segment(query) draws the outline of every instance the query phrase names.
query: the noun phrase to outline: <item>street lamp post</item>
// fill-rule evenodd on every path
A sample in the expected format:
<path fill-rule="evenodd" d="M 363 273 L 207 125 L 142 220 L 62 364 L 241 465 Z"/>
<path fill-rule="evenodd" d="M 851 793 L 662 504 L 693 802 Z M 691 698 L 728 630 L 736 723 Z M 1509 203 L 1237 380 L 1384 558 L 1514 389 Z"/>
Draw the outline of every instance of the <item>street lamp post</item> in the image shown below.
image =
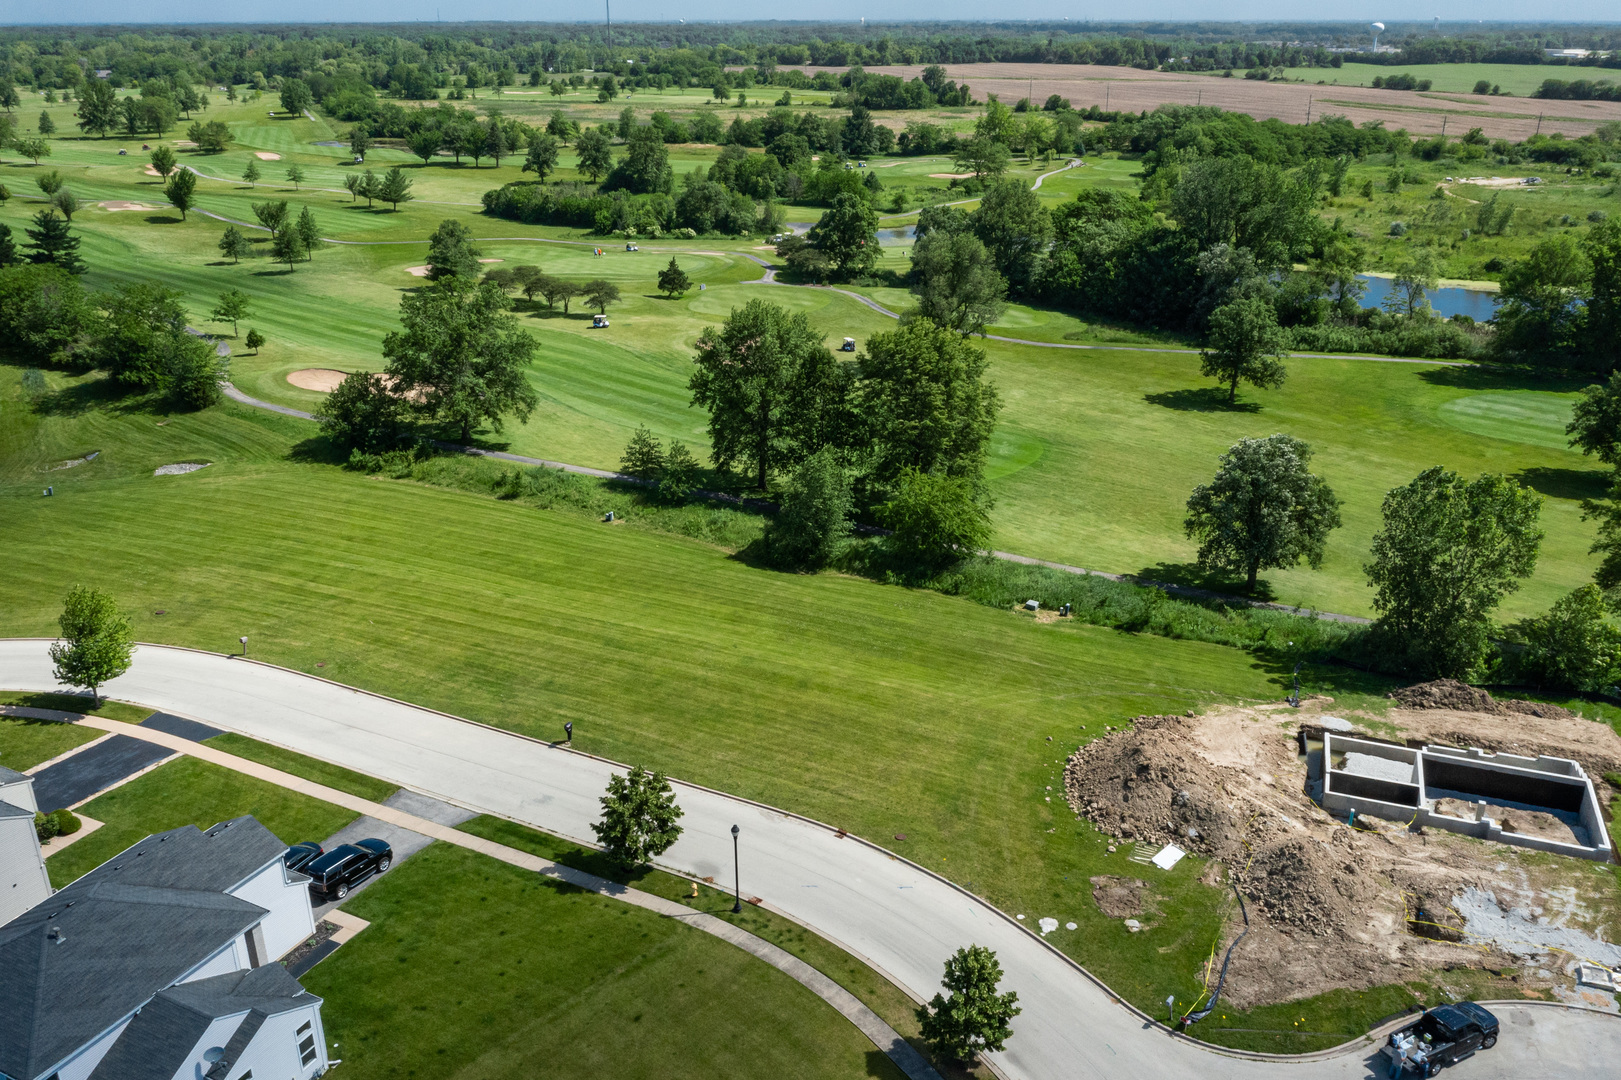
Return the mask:
<path fill-rule="evenodd" d="M 739 827 L 734 824 L 730 830 L 734 841 L 734 875 L 735 897 L 732 913 L 736 914 L 741 913 L 740 872 L 738 854 L 738 839 L 740 831 Z"/>

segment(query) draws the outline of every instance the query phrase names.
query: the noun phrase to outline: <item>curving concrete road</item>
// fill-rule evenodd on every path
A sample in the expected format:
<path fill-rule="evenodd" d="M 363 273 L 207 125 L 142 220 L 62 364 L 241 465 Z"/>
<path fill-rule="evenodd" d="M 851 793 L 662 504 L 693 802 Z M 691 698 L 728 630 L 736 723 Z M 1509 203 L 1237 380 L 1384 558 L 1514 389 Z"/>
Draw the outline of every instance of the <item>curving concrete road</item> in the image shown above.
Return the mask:
<path fill-rule="evenodd" d="M 1014 1080 L 1058 1080 L 1071 1077 L 1176 1080 L 1270 1077 L 1359 1078 L 1383 1075 L 1371 1068 L 1370 1043 L 1339 1052 L 1285 1061 L 1218 1053 L 1170 1034 L 1119 1003 L 1085 973 L 991 905 L 881 849 L 807 820 L 695 786 L 677 785 L 685 813 L 683 837 L 660 862 L 680 871 L 725 882 L 732 875 L 731 825 L 741 826 L 741 888 L 862 957 L 919 998 L 934 994 L 944 959 L 959 946 L 975 942 L 995 949 L 1023 1008 L 1006 1051 L 993 1057 L 998 1069 Z M 614 766 L 605 761 L 270 665 L 179 648 L 142 645 L 129 672 L 104 689 L 113 695 L 322 758 L 479 811 L 494 813 L 573 839 L 589 841 L 600 795 Z M 1523 1005 L 1501 1007 L 1507 1033 L 1497 1048 L 1447 1071 L 1461 1080 L 1612 1076 L 1621 1051 L 1621 1019 L 1597 1013 Z M 45 639 L 0 640 L 0 689 L 57 691 Z"/>

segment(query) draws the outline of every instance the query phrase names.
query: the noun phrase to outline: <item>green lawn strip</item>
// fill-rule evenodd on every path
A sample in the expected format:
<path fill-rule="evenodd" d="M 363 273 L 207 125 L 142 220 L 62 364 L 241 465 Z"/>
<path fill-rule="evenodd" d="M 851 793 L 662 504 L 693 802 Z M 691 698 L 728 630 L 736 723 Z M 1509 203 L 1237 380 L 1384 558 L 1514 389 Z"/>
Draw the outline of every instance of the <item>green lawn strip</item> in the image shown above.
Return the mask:
<path fill-rule="evenodd" d="M 326 1002 L 323 1015 L 333 1055 L 358 1079 L 451 1073 L 462 1080 L 524 1076 L 778 1076 L 792 1078 L 898 1077 L 902 1075 L 855 1027 L 791 978 L 724 942 L 670 920 L 449 845 L 435 843 L 350 901 L 347 909 L 373 925 L 301 980 Z"/>
<path fill-rule="evenodd" d="M 203 745 L 290 773 L 305 779 L 375 802 L 382 802 L 399 790 L 399 786 L 354 771 L 234 733 L 227 732 L 204 741 Z"/>
<path fill-rule="evenodd" d="M 0 767 L 22 772 L 101 736 L 104 732 L 55 721 L 0 717 Z M 1 700 L 14 695 L 0 695 Z M 22 704 L 26 702 L 8 702 L 8 704 Z"/>
<path fill-rule="evenodd" d="M 933 1062 L 929 1047 L 919 1038 L 915 1004 L 906 993 L 857 958 L 791 920 L 754 905 L 745 905 L 742 914 L 732 915 L 733 897 L 722 888 L 701 884 L 695 898 L 689 880 L 647 867 L 628 872 L 600 852 L 501 818 L 482 815 L 460 825 L 458 829 L 688 906 L 728 921 L 789 952 L 828 976 L 862 1001 Z M 948 1067 L 944 1062 L 934 1061 L 937 1068 Z"/>
<path fill-rule="evenodd" d="M 323 839 L 359 816 L 350 811 L 193 758 L 181 757 L 102 795 L 80 808 L 81 813 L 105 823 L 101 828 L 46 860 L 53 886 L 62 887 L 148 835 L 190 824 L 203 828 L 249 813 L 285 842 L 314 838 Z"/>
<path fill-rule="evenodd" d="M 94 716 L 136 724 L 140 723 L 153 713 L 151 709 L 103 698 L 100 704 L 92 708 L 90 697 L 73 694 L 0 691 L 0 704 L 12 705 Z"/>

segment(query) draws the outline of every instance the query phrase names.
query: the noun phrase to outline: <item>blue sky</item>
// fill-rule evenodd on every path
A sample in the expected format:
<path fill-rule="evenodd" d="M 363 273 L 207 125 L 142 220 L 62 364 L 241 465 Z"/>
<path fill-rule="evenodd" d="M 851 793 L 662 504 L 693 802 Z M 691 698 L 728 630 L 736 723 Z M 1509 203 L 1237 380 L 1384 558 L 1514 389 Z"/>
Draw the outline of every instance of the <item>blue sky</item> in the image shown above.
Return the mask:
<path fill-rule="evenodd" d="M 440 16 L 450 20 L 574 20 L 601 15 L 591 11 L 591 4 L 521 3 L 513 0 L 364 0 L 336 5 L 327 0 L 89 0 L 66 0 L 48 5 L 21 0 L 0 0 L 0 23 L 16 20 L 66 22 L 218 22 L 431 21 Z M 790 13 L 750 0 L 618 0 L 613 5 L 617 21 L 746 20 L 785 14 L 831 21 L 984 18 L 986 6 L 978 0 L 830 0 Z M 1003 17 L 1056 19 L 1291 20 L 1300 20 L 1311 9 L 1283 0 L 1233 0 L 1217 4 L 1206 0 L 1140 0 L 1125 9 L 1114 3 L 1067 4 L 1051 0 L 1031 0 L 997 11 Z M 1387 0 L 1355 0 L 1333 6 L 1334 20 L 1440 18 L 1447 20 L 1520 20 L 1553 13 L 1562 21 L 1618 20 L 1616 0 L 1566 0 L 1555 8 L 1532 9 L 1510 0 L 1433 0 L 1424 10 L 1398 9 Z"/>

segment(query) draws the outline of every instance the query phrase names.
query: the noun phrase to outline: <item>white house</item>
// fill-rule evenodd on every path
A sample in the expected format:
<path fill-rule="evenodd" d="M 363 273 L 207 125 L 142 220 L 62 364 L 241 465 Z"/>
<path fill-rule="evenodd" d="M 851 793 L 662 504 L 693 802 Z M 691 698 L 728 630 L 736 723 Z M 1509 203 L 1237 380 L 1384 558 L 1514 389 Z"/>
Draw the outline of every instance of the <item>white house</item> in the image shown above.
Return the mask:
<path fill-rule="evenodd" d="M 31 776 L 0 766 L 0 925 L 50 897 L 51 890 L 34 822 L 38 807 L 33 793 Z"/>
<path fill-rule="evenodd" d="M 309 994 L 276 960 L 314 931 L 306 877 L 285 870 L 282 843 L 252 817 L 241 817 L 203 831 L 191 826 L 148 837 L 0 927 L 0 1080 L 311 1080 L 329 1066 L 319 998 Z"/>

